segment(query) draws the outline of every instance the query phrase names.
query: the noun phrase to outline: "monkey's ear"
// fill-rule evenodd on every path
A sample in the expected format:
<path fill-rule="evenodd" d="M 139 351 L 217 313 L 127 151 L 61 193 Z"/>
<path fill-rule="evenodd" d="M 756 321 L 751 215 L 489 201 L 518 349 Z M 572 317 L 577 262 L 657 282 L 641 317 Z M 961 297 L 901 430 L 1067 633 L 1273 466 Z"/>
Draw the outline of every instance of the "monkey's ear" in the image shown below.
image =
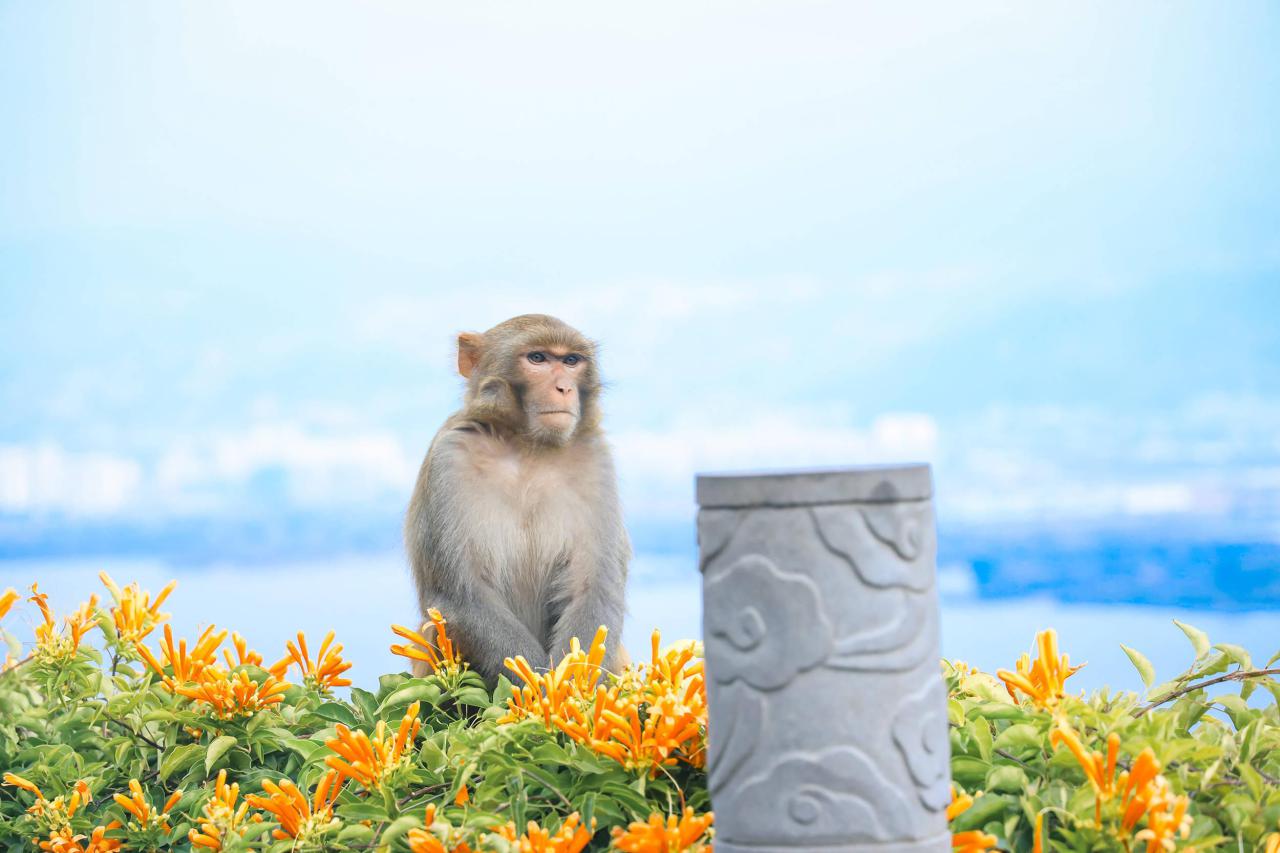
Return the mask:
<path fill-rule="evenodd" d="M 484 340 L 482 334 L 470 332 L 465 332 L 458 335 L 458 371 L 465 378 L 469 378 L 480 359 L 483 351 Z"/>

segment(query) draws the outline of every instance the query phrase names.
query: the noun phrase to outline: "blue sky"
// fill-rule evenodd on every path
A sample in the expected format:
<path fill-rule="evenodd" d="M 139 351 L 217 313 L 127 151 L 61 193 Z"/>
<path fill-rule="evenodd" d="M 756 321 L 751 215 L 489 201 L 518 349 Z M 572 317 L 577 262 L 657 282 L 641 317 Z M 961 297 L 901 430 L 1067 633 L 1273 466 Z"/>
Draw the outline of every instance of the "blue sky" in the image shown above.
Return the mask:
<path fill-rule="evenodd" d="M 632 525 L 689 523 L 695 470 L 922 460 L 935 464 L 943 520 L 988 525 L 1158 518 L 1224 535 L 1280 538 L 1280 65 L 1280 12 L 1273 3 L 1235 4 L 1231 14 L 1193 4 L 947 5 L 882 8 L 806 3 L 507 6 L 155 4 L 116 7 L 10 3 L 0 6 L 0 515 L 0 549 L 15 529 L 289 515 L 391 519 L 404 505 L 421 453 L 460 392 L 452 370 L 452 336 L 528 310 L 556 313 L 603 342 L 610 425 Z"/>

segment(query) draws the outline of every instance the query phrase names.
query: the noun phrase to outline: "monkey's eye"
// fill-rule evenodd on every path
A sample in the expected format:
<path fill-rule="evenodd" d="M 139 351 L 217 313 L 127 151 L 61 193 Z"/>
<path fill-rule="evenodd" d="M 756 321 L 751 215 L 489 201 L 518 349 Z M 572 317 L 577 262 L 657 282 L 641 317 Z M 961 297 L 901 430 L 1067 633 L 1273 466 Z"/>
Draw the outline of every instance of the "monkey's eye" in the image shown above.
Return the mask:
<path fill-rule="evenodd" d="M 571 354 L 561 358 L 562 364 L 569 366 L 573 366 L 578 364 L 582 359 L 582 357 L 576 354 Z"/>
<path fill-rule="evenodd" d="M 546 362 L 546 355 L 542 352 L 536 351 L 528 354 L 527 358 L 531 363 L 540 364 Z"/>

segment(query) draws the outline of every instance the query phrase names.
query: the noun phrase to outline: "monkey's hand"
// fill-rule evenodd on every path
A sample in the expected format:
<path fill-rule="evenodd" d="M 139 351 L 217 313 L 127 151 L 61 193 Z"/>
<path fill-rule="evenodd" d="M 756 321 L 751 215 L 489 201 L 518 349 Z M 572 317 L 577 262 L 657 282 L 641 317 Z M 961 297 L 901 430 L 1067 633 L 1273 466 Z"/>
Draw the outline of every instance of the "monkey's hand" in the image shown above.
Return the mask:
<path fill-rule="evenodd" d="M 548 651 L 495 593 L 483 588 L 477 588 L 464 595 L 434 596 L 432 605 L 440 610 L 447 622 L 447 630 L 462 654 L 465 661 L 491 685 L 497 684 L 498 675 L 506 674 L 504 659 L 522 656 L 534 667 L 545 666 L 549 660 Z"/>
<path fill-rule="evenodd" d="M 553 629 L 550 651 L 557 660 L 569 652 L 572 638 L 577 638 L 583 648 L 588 647 L 600 626 L 606 627 L 609 633 L 606 642 L 606 653 L 602 666 L 606 672 L 619 673 L 623 658 L 620 654 L 623 624 L 623 603 L 621 590 L 604 594 L 605 590 L 593 590 L 564 610 Z"/>

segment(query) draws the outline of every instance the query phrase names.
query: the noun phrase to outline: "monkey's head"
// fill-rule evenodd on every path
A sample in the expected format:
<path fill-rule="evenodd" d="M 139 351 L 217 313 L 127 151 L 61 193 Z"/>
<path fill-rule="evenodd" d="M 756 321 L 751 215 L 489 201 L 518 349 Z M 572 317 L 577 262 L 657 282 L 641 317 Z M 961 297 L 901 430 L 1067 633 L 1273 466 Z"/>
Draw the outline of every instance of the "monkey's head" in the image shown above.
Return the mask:
<path fill-rule="evenodd" d="M 465 412 L 468 418 L 498 427 L 524 440 L 542 445 L 563 446 L 575 437 L 598 429 L 599 421 L 597 402 L 600 389 L 595 344 L 571 327 L 552 316 L 532 314 L 514 317 L 483 333 L 466 332 L 458 335 L 458 370 L 468 381 Z"/>

